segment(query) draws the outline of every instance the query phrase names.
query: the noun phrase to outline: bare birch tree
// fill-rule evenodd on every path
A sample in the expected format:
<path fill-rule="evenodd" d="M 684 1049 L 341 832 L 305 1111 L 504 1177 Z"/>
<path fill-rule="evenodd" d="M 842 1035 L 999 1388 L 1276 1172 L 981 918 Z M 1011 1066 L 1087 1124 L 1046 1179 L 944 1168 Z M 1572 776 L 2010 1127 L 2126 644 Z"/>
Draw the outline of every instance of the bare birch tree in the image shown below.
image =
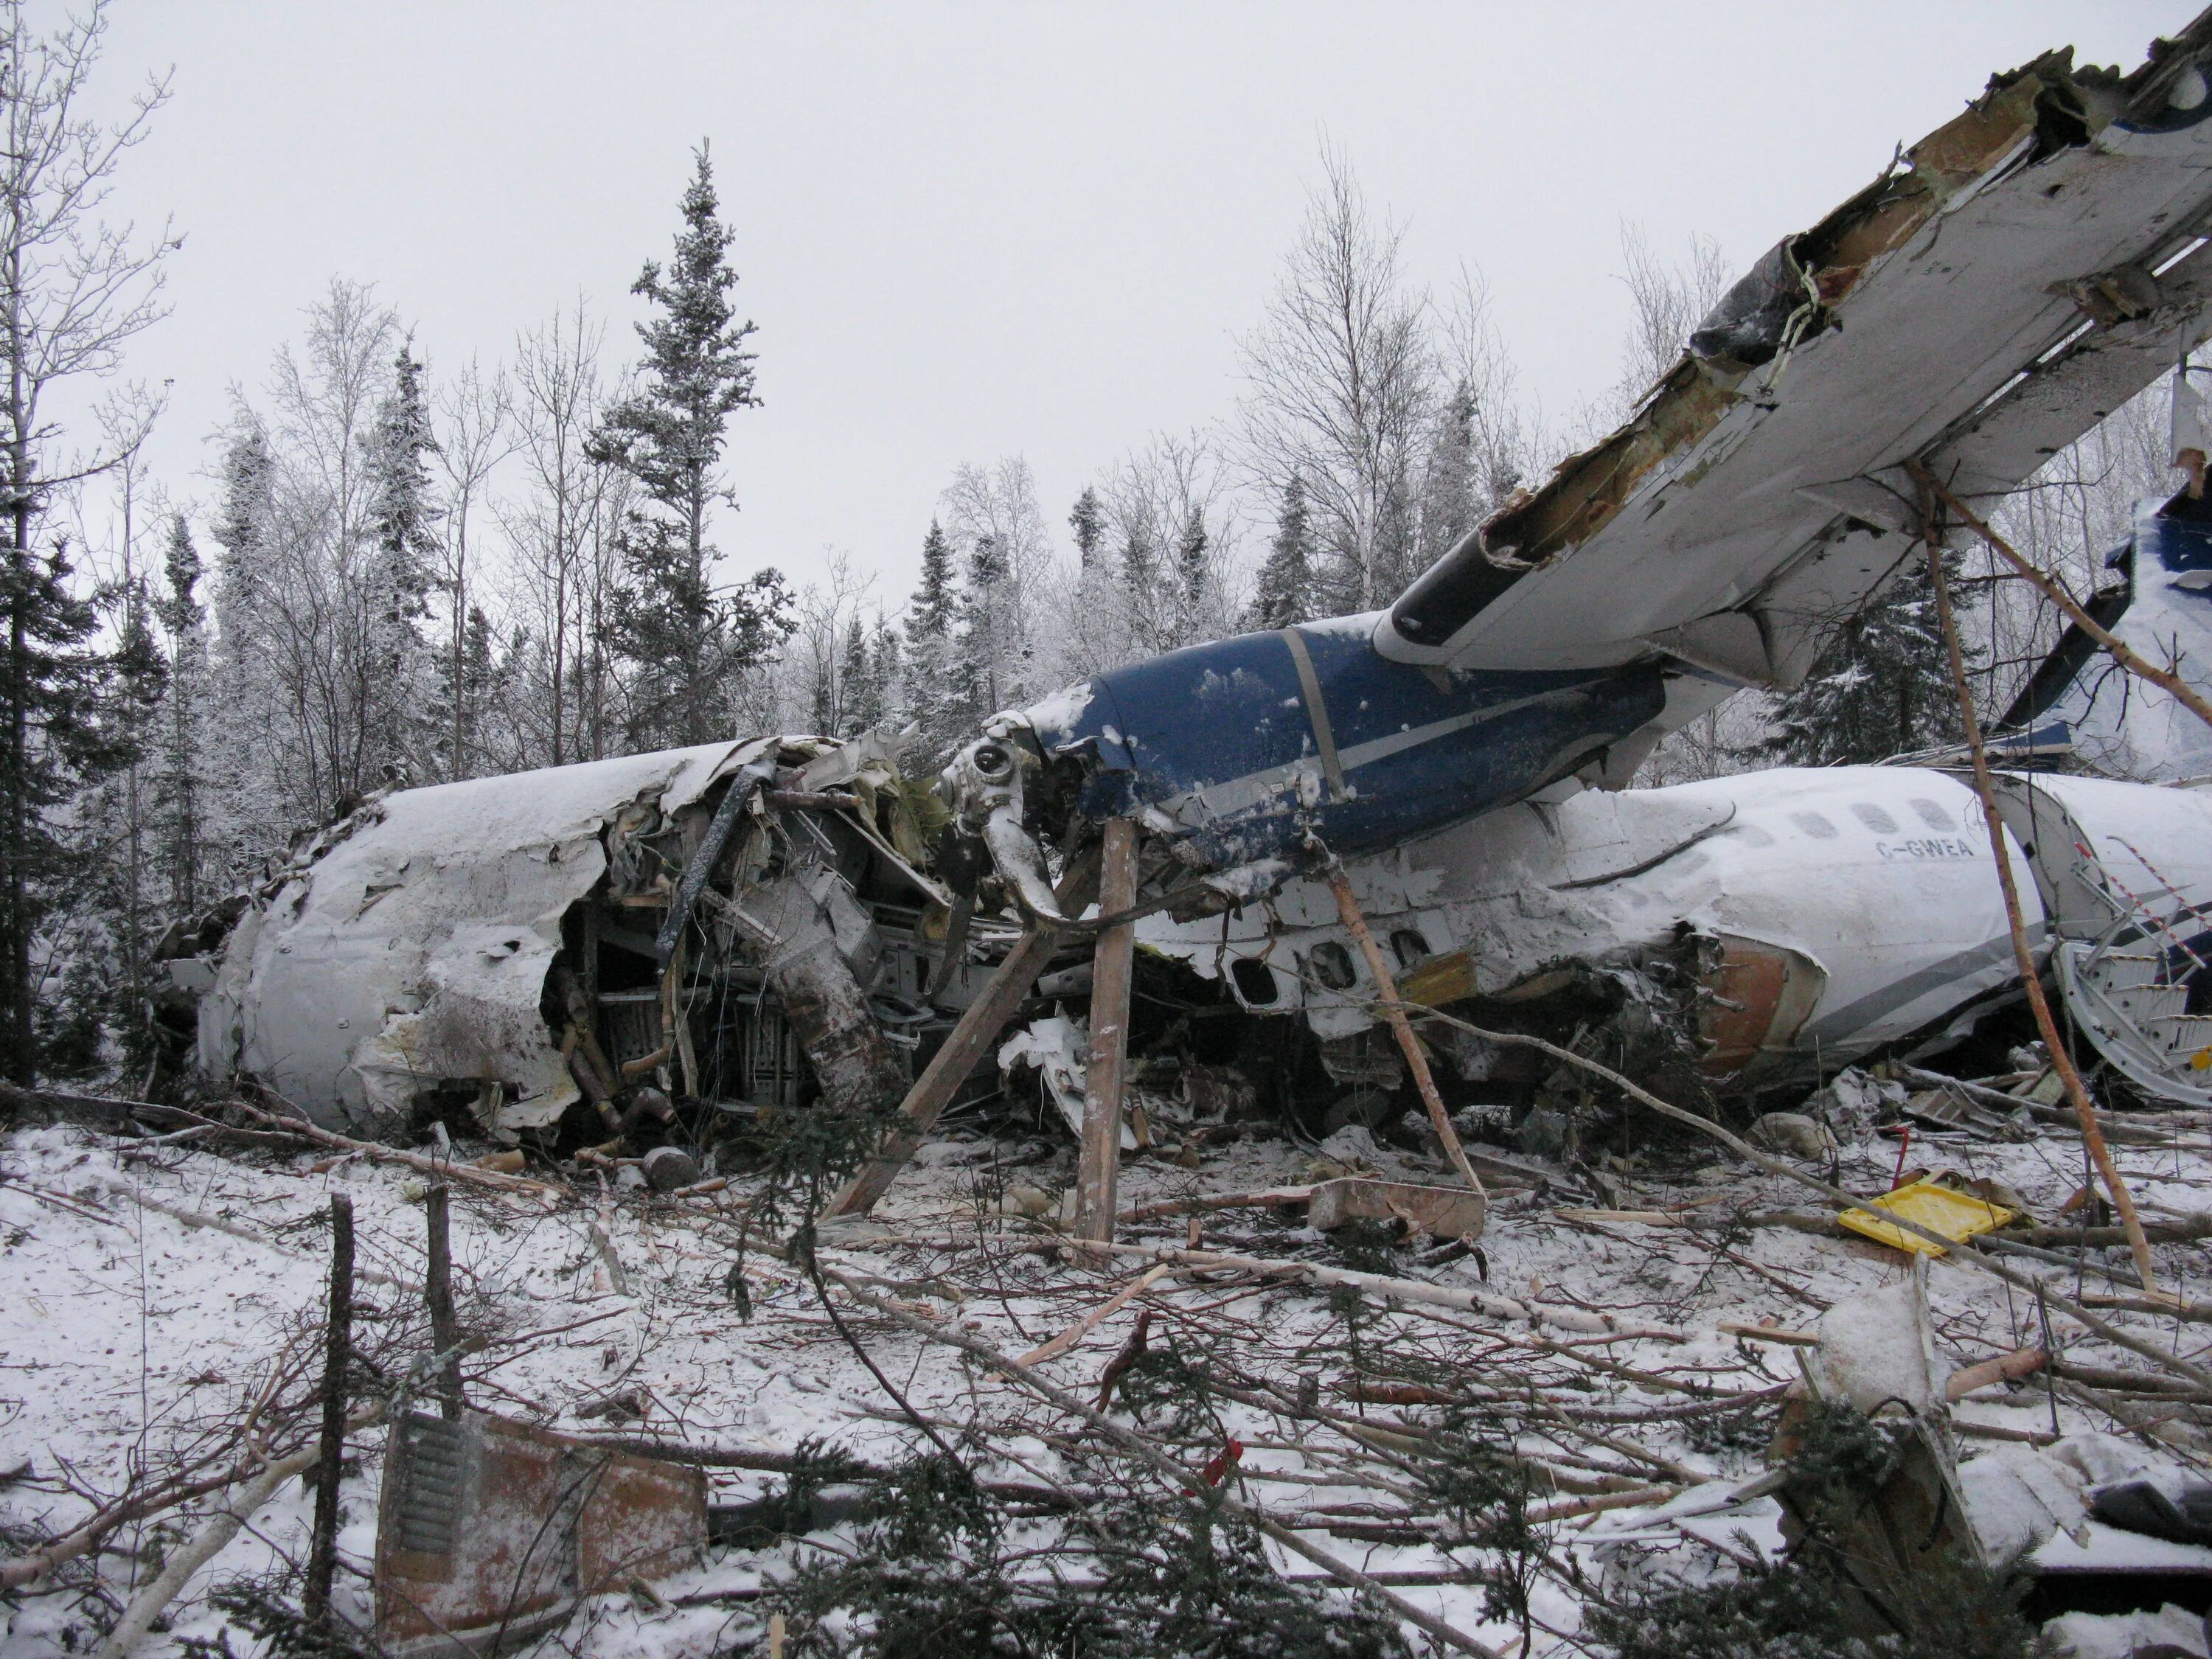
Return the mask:
<path fill-rule="evenodd" d="M 1294 475 L 1304 483 L 1322 556 L 1325 599 L 1339 607 L 1366 611 L 1391 599 L 1412 573 L 1415 483 L 1419 447 L 1434 399 L 1436 380 L 1425 297 L 1403 269 L 1403 226 L 1375 217 L 1343 152 L 1326 146 L 1322 152 L 1322 180 L 1310 197 L 1305 220 L 1259 327 L 1238 343 L 1248 391 L 1242 405 L 1243 441 L 1253 479 L 1276 495 Z"/>

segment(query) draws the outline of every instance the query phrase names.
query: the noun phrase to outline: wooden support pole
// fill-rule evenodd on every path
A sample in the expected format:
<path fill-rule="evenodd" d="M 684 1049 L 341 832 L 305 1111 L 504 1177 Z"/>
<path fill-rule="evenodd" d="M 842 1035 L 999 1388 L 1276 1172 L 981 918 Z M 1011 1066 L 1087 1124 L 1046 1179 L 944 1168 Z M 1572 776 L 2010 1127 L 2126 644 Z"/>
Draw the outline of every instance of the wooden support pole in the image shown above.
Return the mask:
<path fill-rule="evenodd" d="M 1421 1095 L 1434 1133 L 1467 1187 L 1486 1198 L 1481 1180 L 1467 1157 L 1436 1086 L 1425 1054 L 1407 1018 L 1393 975 L 1365 921 L 1340 862 L 1331 855 L 1328 867 L 1328 878 L 1343 923 L 1360 949 L 1376 983 L 1379 1011 L 1391 1028 Z"/>
<path fill-rule="evenodd" d="M 442 1182 L 429 1187 L 426 1197 L 428 1237 L 425 1293 L 431 1321 L 433 1353 L 444 1356 L 437 1384 L 442 1416 L 450 1420 L 459 1420 L 462 1408 L 459 1352 L 460 1338 L 452 1297 L 449 1224 L 449 1189 Z"/>
<path fill-rule="evenodd" d="M 1940 532 L 1934 523 L 1933 499 L 1924 499 L 1925 549 L 1950 674 L 1971 755 L 1974 786 L 1984 814 L 2019 973 L 2041 1038 L 2074 1107 L 2084 1141 L 2119 1214 L 2140 1281 L 2146 1290 L 2156 1290 L 2153 1260 L 2129 1190 L 2112 1159 L 2086 1090 L 2055 1022 L 2026 930 L 2023 912 L 1996 803 L 1985 746 L 1965 666 L 1942 560 Z M 1936 494 L 1943 494 L 1923 471 L 1922 476 Z"/>
<path fill-rule="evenodd" d="M 1089 1049 L 1085 1075 L 1085 1100 L 1073 1231 L 1074 1237 L 1103 1242 L 1112 1240 L 1116 1216 L 1120 1140 L 1126 1082 L 1127 1046 L 1135 938 L 1133 923 L 1125 922 L 1103 930 L 1095 950 Z M 1119 914 L 1134 906 L 1138 883 L 1138 833 L 1133 820 L 1116 817 L 1105 823 L 1099 904 L 1102 915 Z"/>
<path fill-rule="evenodd" d="M 1030 990 L 1055 949 L 1058 935 L 1052 930 L 1034 927 L 1023 934 L 917 1079 L 901 1106 L 898 1122 L 879 1151 L 824 1207 L 823 1218 L 866 1213 L 885 1192 Z"/>
<path fill-rule="evenodd" d="M 2094 619 L 2062 585 L 2022 555 L 1934 477 L 1919 461 L 1907 462 L 1906 471 L 1958 518 L 2130 673 L 2162 690 L 2206 723 L 2212 726 L 2212 704 L 2173 672 L 2148 662 Z"/>
<path fill-rule="evenodd" d="M 349 1197 L 336 1193 L 331 1195 L 331 1255 L 327 1301 L 321 1423 L 318 1456 L 318 1481 L 303 1602 L 305 1618 L 311 1625 L 326 1619 L 336 1559 L 339 1486 L 345 1436 L 347 1376 L 349 1365 L 354 1257 L 353 1207 Z"/>

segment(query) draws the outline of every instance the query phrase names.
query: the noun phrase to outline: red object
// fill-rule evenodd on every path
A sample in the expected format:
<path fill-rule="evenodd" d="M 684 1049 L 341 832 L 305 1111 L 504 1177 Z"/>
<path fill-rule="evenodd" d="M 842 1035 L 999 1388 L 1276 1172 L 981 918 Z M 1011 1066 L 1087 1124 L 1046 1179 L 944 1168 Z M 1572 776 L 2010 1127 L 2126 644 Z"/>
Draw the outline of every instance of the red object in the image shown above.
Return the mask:
<path fill-rule="evenodd" d="M 1206 1465 L 1200 1474 L 1200 1480 L 1208 1487 L 1218 1486 L 1228 1473 L 1239 1461 L 1245 1448 L 1243 1443 L 1232 1437 L 1227 1440 L 1224 1449 Z"/>
<path fill-rule="evenodd" d="M 1895 1190 L 1902 1182 L 1906 1158 L 1909 1150 L 1911 1135 L 1911 1127 L 1908 1124 L 1904 1127 L 1896 1170 L 1893 1175 L 1892 1190 Z"/>

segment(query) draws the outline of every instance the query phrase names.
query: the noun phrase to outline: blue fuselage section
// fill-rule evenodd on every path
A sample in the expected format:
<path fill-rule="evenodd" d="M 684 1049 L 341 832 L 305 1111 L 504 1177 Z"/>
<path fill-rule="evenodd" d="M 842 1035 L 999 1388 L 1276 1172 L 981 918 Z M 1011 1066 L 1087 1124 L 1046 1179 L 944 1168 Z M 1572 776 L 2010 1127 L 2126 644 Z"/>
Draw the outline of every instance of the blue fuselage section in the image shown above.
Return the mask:
<path fill-rule="evenodd" d="M 1464 672 L 1413 666 L 1387 659 L 1371 647 L 1371 616 L 1239 637 L 1182 650 L 1100 675 L 1074 691 L 1026 711 L 1046 756 L 1088 757 L 1080 806 L 1093 819 L 1141 814 L 1159 831 L 1162 813 L 1210 866 L 1219 869 L 1300 853 L 1310 831 L 1340 854 L 1374 850 L 1522 798 L 1586 763 L 1657 715 L 1665 698 L 1658 667 L 1647 665 L 1603 671 Z"/>

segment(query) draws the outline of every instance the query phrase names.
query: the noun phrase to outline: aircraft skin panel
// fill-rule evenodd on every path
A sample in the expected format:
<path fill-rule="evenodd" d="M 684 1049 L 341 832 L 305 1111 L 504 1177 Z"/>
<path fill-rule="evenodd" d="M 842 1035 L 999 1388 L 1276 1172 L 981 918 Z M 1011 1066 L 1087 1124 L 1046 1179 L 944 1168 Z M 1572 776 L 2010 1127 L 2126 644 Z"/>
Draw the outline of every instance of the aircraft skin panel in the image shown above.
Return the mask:
<path fill-rule="evenodd" d="M 1888 178 L 1801 240 L 1821 303 L 1810 332 L 1761 365 L 1686 355 L 1621 433 L 1564 464 L 1543 489 L 1508 507 L 1404 595 L 1376 632 L 1376 649 L 1397 659 L 1503 668 L 1615 665 L 1650 652 L 1648 636 L 1757 599 L 1765 586 L 1850 517 L 1799 492 L 1827 481 L 1881 476 L 1972 422 L 1990 436 L 1961 431 L 1978 489 L 2008 486 L 2169 362 L 2178 327 L 2203 328 L 2202 264 L 2181 270 L 2172 295 L 2155 283 L 2124 352 L 2078 352 L 2070 373 L 2017 380 L 2086 321 L 2069 283 L 2186 248 L 2185 233 L 2212 205 L 2212 121 L 2134 131 L 2115 118 L 2127 104 L 2113 83 L 2046 58 L 2018 75 L 1914 151 L 1915 170 Z M 1455 568 L 1527 567 L 1509 582 L 1485 576 L 1461 597 L 1490 587 L 1471 615 L 1451 611 Z M 2140 100 L 2164 95 L 2154 76 L 2132 93 Z M 2015 394 L 2028 414 L 1996 418 Z M 2166 355 L 2147 348 L 2162 332 Z"/>
<path fill-rule="evenodd" d="M 1080 807 L 1094 819 L 1143 813 L 1154 830 L 1182 840 L 1217 869 L 1302 854 L 1308 828 L 1339 852 L 1367 851 L 1491 808 L 1541 787 L 1648 722 L 1663 705 L 1665 690 L 1655 665 L 1625 671 L 1433 674 L 1379 657 L 1364 629 L 1326 626 L 1253 635 L 1182 651 L 1097 676 L 1082 694 L 1027 711 L 1026 723 L 1047 757 L 1089 757 Z"/>
<path fill-rule="evenodd" d="M 1784 1040 L 1802 1063 L 1845 1061 L 1925 1030 L 2016 978 L 2008 927 L 1978 803 L 1970 787 L 1940 770 L 1892 767 L 1784 769 L 1621 794 L 1585 792 L 1559 803 L 1522 802 L 1347 866 L 1355 890 L 1378 939 L 1412 930 L 1431 956 L 1407 973 L 1409 987 L 1439 986 L 1452 998 L 1499 995 L 1569 959 L 1601 964 L 1674 939 L 1682 926 L 1804 962 L 1819 975 L 1819 996 Z M 1259 957 L 1282 970 L 1283 1010 L 1298 1009 L 1324 1036 L 1364 1029 L 1369 984 L 1334 991 L 1296 969 L 1320 941 L 1344 938 L 1327 887 L 1304 878 L 1233 917 L 1182 924 L 1158 916 L 1139 924 L 1142 940 L 1209 975 L 1224 975 L 1237 957 Z M 2039 939 L 2044 915 L 2033 885 L 2024 882 L 2028 927 Z M 2023 849 L 2008 841 L 2017 867 L 2027 869 Z"/>

